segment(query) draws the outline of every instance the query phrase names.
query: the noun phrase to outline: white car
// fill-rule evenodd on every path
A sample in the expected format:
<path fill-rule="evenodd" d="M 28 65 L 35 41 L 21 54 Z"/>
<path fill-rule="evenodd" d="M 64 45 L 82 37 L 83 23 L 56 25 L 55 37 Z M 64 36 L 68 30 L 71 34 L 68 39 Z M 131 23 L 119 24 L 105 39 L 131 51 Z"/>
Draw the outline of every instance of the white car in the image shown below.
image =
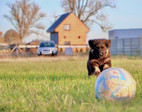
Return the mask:
<path fill-rule="evenodd" d="M 56 55 L 57 55 L 58 51 L 54 42 L 52 41 L 45 41 L 41 42 L 38 49 L 37 50 L 37 54 L 38 56 L 43 55 L 53 55 L 51 56 Z"/>

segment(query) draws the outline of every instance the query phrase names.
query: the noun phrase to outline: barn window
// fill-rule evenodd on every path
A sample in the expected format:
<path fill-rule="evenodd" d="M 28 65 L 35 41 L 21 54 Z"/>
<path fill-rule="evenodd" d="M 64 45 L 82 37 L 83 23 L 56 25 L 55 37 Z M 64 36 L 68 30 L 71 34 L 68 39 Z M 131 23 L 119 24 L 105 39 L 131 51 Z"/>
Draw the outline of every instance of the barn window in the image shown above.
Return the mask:
<path fill-rule="evenodd" d="M 68 41 L 64 42 L 64 45 L 70 45 L 70 43 L 71 42 Z"/>
<path fill-rule="evenodd" d="M 69 24 L 65 24 L 64 26 L 64 30 L 67 31 L 71 30 L 70 29 L 70 25 Z"/>

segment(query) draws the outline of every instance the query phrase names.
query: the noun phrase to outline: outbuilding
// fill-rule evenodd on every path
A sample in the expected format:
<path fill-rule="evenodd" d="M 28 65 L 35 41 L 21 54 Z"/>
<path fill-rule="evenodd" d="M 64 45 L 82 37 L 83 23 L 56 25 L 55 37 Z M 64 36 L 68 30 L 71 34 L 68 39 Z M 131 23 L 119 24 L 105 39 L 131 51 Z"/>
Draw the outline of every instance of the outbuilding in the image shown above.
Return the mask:
<path fill-rule="evenodd" d="M 58 46 L 59 48 L 63 48 L 63 49 L 68 46 L 73 48 L 74 52 L 77 48 L 79 48 L 77 49 L 82 48 L 83 51 L 84 46 L 86 50 L 86 44 L 87 32 L 89 32 L 89 28 L 73 13 L 72 12 L 70 13 L 66 13 L 60 16 L 47 30 L 47 32 L 50 32 L 50 40 L 55 42 Z"/>

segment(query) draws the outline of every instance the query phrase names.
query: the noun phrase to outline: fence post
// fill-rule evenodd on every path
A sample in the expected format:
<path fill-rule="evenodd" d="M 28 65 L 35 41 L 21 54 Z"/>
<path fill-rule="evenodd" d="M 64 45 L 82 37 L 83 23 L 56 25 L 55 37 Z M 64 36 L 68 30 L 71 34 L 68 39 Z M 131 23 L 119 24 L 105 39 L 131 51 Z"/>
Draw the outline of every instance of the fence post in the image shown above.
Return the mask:
<path fill-rule="evenodd" d="M 142 37 L 140 37 L 140 56 L 142 56 Z"/>
<path fill-rule="evenodd" d="M 118 48 L 117 47 L 118 43 L 117 42 L 118 42 L 116 38 L 116 56 L 117 55 L 118 55 L 117 51 L 118 53 Z"/>
<path fill-rule="evenodd" d="M 122 48 L 123 52 L 122 50 L 124 56 L 124 39 L 122 39 L 123 50 Z"/>
<path fill-rule="evenodd" d="M 141 54 L 141 39 L 139 37 L 139 57 Z"/>
<path fill-rule="evenodd" d="M 130 37 L 130 55 L 132 55 L 132 39 Z"/>

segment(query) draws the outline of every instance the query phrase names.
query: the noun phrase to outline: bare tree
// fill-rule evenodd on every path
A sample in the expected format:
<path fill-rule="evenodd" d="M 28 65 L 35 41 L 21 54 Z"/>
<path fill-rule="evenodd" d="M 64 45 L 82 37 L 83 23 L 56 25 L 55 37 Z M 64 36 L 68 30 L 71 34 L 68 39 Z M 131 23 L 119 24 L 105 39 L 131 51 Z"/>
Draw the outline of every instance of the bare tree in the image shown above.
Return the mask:
<path fill-rule="evenodd" d="M 64 9 L 65 12 L 73 12 L 82 22 L 88 26 L 93 24 L 94 22 L 100 26 L 103 31 L 107 31 L 110 27 L 110 25 L 106 24 L 106 20 L 107 18 L 103 10 L 105 7 L 109 7 L 114 8 L 115 6 L 115 4 L 113 0 L 61 0 L 61 5 Z"/>
<path fill-rule="evenodd" d="M 10 14 L 6 15 L 5 16 L 6 19 L 8 19 L 17 31 L 18 32 L 20 41 L 28 34 L 33 33 L 37 33 L 39 29 L 40 30 L 41 30 L 45 28 L 40 22 L 40 20 L 46 16 L 44 13 L 40 12 L 40 10 L 39 6 L 29 0 L 15 0 L 15 2 L 10 4 L 8 4 L 8 6 L 10 9 Z"/>

